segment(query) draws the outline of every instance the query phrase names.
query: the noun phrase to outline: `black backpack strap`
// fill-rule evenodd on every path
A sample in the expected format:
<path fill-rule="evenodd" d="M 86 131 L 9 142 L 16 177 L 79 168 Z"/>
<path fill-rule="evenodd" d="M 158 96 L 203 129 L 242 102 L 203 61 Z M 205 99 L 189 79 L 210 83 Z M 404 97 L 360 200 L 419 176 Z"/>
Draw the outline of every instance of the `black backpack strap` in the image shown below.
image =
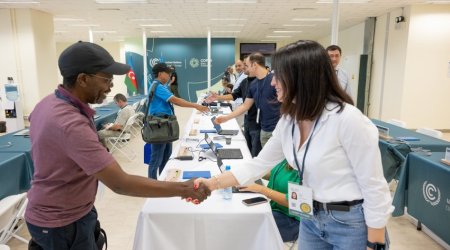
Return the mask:
<path fill-rule="evenodd" d="M 156 81 L 155 82 L 154 84 L 153 84 L 149 94 L 147 106 L 146 111 L 143 118 L 143 123 L 146 124 L 146 120 L 149 110 L 151 103 L 153 99 L 154 93 L 158 84 L 160 83 Z"/>

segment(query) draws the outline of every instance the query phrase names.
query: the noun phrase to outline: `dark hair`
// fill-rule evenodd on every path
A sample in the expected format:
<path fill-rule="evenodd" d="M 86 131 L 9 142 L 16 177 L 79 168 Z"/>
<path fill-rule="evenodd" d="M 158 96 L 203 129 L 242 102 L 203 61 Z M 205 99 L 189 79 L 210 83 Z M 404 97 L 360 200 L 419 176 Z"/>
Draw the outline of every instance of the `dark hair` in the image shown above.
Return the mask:
<path fill-rule="evenodd" d="M 284 94 L 280 112 L 284 115 L 288 115 L 298 120 L 312 120 L 317 119 L 324 109 L 328 102 L 333 102 L 338 104 L 340 108 L 338 112 L 341 112 L 345 103 L 353 104 L 351 97 L 343 90 L 339 83 L 330 59 L 326 51 L 321 45 L 314 41 L 306 40 L 299 40 L 280 49 L 273 54 L 272 61 L 272 66 L 275 72 L 276 79 L 281 85 Z"/>
<path fill-rule="evenodd" d="M 340 55 L 341 53 L 342 55 L 342 51 L 340 47 L 336 45 L 331 45 L 327 47 L 326 50 L 329 51 L 333 51 L 338 50 Z"/>
<path fill-rule="evenodd" d="M 125 102 L 127 102 L 127 99 L 123 94 L 119 93 L 115 95 L 113 99 L 115 102 L 118 102 L 119 100 Z"/>
<path fill-rule="evenodd" d="M 265 59 L 264 55 L 258 52 L 257 52 L 250 54 L 248 57 L 250 62 L 252 63 L 256 63 L 261 66 L 264 67 L 265 67 Z"/>
<path fill-rule="evenodd" d="M 63 77 L 63 85 L 69 88 L 69 89 L 74 87 L 78 77 L 78 75 L 74 75 L 76 76 Z"/>

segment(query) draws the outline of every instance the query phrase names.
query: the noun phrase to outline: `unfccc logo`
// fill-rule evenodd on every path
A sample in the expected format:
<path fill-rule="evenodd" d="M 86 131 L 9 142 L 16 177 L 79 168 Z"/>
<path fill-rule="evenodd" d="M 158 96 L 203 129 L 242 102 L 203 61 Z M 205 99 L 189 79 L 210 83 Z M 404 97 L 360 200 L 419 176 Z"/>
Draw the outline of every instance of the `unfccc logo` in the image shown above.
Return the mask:
<path fill-rule="evenodd" d="M 157 58 L 153 58 L 151 59 L 150 60 L 150 66 L 153 67 L 155 66 L 153 65 L 157 65 L 155 64 L 159 63 L 159 59 Z"/>
<path fill-rule="evenodd" d="M 423 184 L 423 195 L 425 200 L 433 206 L 435 206 L 440 203 L 441 196 L 439 188 L 438 188 L 431 183 L 428 183 L 426 180 Z"/>
<path fill-rule="evenodd" d="M 199 65 L 199 60 L 196 58 L 191 58 L 190 62 L 189 62 L 191 67 L 193 68 L 197 68 Z"/>

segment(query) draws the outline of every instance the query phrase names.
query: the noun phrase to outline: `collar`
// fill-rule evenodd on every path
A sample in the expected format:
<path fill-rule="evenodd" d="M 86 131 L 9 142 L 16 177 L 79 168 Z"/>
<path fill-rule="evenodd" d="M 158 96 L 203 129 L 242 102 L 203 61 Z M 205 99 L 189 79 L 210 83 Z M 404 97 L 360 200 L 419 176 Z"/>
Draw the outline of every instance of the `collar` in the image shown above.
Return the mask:
<path fill-rule="evenodd" d="M 72 94 L 67 90 L 60 84 L 57 89 L 56 91 L 58 91 L 63 97 L 67 98 L 67 101 L 75 107 L 79 109 L 81 113 L 86 115 L 89 119 L 93 118 L 94 114 L 95 114 L 95 110 L 91 109 L 88 104 L 86 104 L 80 101 L 77 97 Z"/>
<path fill-rule="evenodd" d="M 324 122 L 325 121 L 329 118 L 329 116 L 337 114 L 337 113 L 340 108 L 340 106 L 336 103 L 332 102 L 328 102 L 325 107 L 325 108 L 322 113 L 320 120 L 320 122 Z M 344 109 L 346 104 L 347 105 L 348 104 L 344 103 Z"/>

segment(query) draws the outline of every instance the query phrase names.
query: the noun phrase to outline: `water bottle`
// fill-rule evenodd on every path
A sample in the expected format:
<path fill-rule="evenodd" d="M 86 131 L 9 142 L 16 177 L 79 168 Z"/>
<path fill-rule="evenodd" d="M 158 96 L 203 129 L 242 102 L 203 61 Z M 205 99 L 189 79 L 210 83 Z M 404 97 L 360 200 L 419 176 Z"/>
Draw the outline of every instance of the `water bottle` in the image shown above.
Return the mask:
<path fill-rule="evenodd" d="M 231 199 L 233 195 L 232 191 L 232 187 L 227 187 L 222 190 L 222 195 L 223 199 L 228 200 L 230 200 Z M 229 171 L 231 169 L 229 165 L 227 165 L 225 169 L 225 171 Z"/>

